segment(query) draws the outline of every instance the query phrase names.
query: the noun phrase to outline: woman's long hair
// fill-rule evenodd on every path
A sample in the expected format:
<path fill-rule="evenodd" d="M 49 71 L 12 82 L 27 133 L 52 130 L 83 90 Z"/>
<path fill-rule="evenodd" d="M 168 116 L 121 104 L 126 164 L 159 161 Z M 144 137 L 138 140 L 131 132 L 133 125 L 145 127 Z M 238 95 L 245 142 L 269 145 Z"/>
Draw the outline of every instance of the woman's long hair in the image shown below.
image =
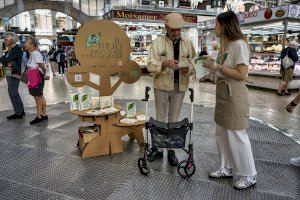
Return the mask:
<path fill-rule="evenodd" d="M 237 15 L 232 11 L 228 11 L 222 13 L 217 16 L 217 21 L 220 23 L 221 27 L 221 45 L 220 52 L 221 54 L 225 53 L 225 52 L 227 48 L 228 42 L 237 40 L 241 39 L 245 41 L 248 44 L 246 36 L 242 33 Z M 250 53 L 250 49 L 248 45 L 248 47 Z M 225 60 L 221 61 L 224 62 L 224 61 Z"/>
<path fill-rule="evenodd" d="M 245 37 L 240 28 L 238 17 L 236 15 L 233 11 L 229 11 L 222 13 L 217 16 L 217 20 L 220 24 L 222 29 L 222 36 L 224 36 L 230 41 L 234 41 L 240 39 L 246 40 L 245 39 Z"/>

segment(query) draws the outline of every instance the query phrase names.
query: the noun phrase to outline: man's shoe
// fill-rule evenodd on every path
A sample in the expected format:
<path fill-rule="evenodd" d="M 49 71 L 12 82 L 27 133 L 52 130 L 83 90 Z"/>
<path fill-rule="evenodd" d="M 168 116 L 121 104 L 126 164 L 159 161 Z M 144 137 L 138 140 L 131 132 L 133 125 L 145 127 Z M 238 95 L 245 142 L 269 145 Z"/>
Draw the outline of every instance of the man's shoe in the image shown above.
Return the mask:
<path fill-rule="evenodd" d="M 154 148 L 153 147 L 150 154 L 148 154 L 148 161 L 151 162 L 155 161 L 155 160 L 163 157 L 163 152 L 158 151 L 158 149 Z"/>
<path fill-rule="evenodd" d="M 41 118 L 36 117 L 35 119 L 30 122 L 30 125 L 36 124 L 43 121 L 43 119 Z"/>
<path fill-rule="evenodd" d="M 233 174 L 232 169 L 222 168 L 218 169 L 220 170 L 214 171 L 209 173 L 208 176 L 211 178 L 232 178 L 233 176 Z"/>
<path fill-rule="evenodd" d="M 8 120 L 16 119 L 20 119 L 24 117 L 22 116 L 26 114 L 24 112 L 21 114 L 14 114 L 10 116 L 7 117 Z"/>
<path fill-rule="evenodd" d="M 174 151 L 175 150 L 169 150 L 168 153 L 168 160 L 170 165 L 173 166 L 177 166 L 178 164 L 178 160 Z"/>
<path fill-rule="evenodd" d="M 276 94 L 279 96 L 284 96 L 285 94 L 281 92 L 277 91 L 276 90 Z"/>
<path fill-rule="evenodd" d="M 46 114 L 45 116 L 41 115 L 41 119 L 44 120 L 48 120 L 48 116 Z"/>
<path fill-rule="evenodd" d="M 290 163 L 294 165 L 295 166 L 300 167 L 300 157 L 296 157 L 298 158 L 292 158 L 290 159 Z"/>
<path fill-rule="evenodd" d="M 241 190 L 242 190 L 254 187 L 256 184 L 256 176 L 240 176 L 238 180 L 234 183 L 234 189 Z"/>

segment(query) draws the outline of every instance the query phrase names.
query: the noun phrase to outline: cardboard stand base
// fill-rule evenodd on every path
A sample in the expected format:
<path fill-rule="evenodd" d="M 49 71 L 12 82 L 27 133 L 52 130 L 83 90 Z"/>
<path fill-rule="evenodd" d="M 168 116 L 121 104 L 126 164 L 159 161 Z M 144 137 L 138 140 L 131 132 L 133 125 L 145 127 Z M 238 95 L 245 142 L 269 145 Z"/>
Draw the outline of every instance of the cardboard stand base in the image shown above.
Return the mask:
<path fill-rule="evenodd" d="M 121 137 L 125 135 L 129 135 L 129 137 L 133 139 L 133 138 L 137 140 L 138 145 L 141 147 L 144 141 L 143 132 L 144 125 L 145 121 L 139 121 L 133 124 L 128 124 L 120 123 L 121 116 L 119 112 L 121 107 L 122 106 L 116 105 L 115 106 L 118 110 L 117 112 L 95 116 L 90 115 L 83 111 L 69 111 L 73 114 L 77 115 L 82 122 L 86 122 L 96 124 L 100 126 L 100 134 L 96 137 L 86 143 L 84 142 L 83 138 L 79 136 L 78 145 L 82 158 L 92 157 L 96 156 L 113 154 L 123 152 L 123 149 Z"/>

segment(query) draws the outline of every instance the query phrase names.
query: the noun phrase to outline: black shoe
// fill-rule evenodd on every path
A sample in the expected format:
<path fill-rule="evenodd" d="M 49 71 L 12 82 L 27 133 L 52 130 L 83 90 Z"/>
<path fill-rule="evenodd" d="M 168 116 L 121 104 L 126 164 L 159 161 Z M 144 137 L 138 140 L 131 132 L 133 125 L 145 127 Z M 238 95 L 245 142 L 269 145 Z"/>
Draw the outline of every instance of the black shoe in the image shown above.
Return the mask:
<path fill-rule="evenodd" d="M 15 119 L 20 119 L 24 117 L 22 116 L 26 114 L 24 112 L 21 114 L 14 114 L 10 116 L 7 117 L 8 120 Z"/>
<path fill-rule="evenodd" d="M 276 90 L 276 94 L 279 96 L 284 96 L 285 94 L 281 92 L 281 93 L 277 91 Z"/>
<path fill-rule="evenodd" d="M 178 160 L 176 156 L 174 151 L 173 150 L 169 150 L 168 153 L 168 160 L 170 165 L 173 166 L 177 166 L 178 164 Z"/>
<path fill-rule="evenodd" d="M 45 116 L 41 115 L 41 119 L 44 120 L 48 120 L 48 116 L 46 114 Z"/>
<path fill-rule="evenodd" d="M 150 154 L 148 154 L 148 161 L 151 162 L 155 161 L 155 160 L 163 157 L 163 152 L 158 151 L 158 149 L 154 148 L 153 147 Z"/>
<path fill-rule="evenodd" d="M 43 119 L 41 118 L 36 117 L 35 119 L 30 122 L 30 125 L 35 124 L 36 124 L 43 121 Z"/>

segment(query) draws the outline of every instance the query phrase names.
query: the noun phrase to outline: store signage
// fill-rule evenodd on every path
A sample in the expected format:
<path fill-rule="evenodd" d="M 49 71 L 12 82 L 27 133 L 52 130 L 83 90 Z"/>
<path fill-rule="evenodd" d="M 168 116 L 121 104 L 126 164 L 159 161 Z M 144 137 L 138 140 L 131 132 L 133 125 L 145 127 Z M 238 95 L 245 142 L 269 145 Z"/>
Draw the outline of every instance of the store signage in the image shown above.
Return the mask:
<path fill-rule="evenodd" d="M 5 16 L 4 15 L 3 20 L 4 25 L 9 25 L 9 17 Z"/>
<path fill-rule="evenodd" d="M 300 18 L 300 6 L 298 5 L 291 5 L 289 9 L 289 17 L 298 18 Z"/>
<path fill-rule="evenodd" d="M 142 20 L 151 21 L 164 21 L 165 16 L 170 13 L 153 13 L 139 12 L 129 11 L 113 10 L 113 18 L 124 19 Z M 197 16 L 189 15 L 184 15 L 183 13 L 183 16 L 184 20 L 188 23 L 197 23 Z"/>
<path fill-rule="evenodd" d="M 238 15 L 238 16 L 240 23 L 241 24 L 245 24 L 258 22 L 264 20 L 262 19 L 271 20 L 277 20 L 275 19 L 283 18 L 288 16 L 288 11 L 287 13 L 288 7 L 289 6 L 281 6 L 283 7 L 268 8 L 270 9 L 261 10 L 250 12 L 245 12 Z"/>
<path fill-rule="evenodd" d="M 264 13 L 264 18 L 266 19 L 270 19 L 271 18 L 273 13 L 272 10 L 273 9 L 266 9 Z"/>
<path fill-rule="evenodd" d="M 284 16 L 285 12 L 285 10 L 284 9 L 280 9 L 276 11 L 275 15 L 276 17 L 280 17 Z"/>

